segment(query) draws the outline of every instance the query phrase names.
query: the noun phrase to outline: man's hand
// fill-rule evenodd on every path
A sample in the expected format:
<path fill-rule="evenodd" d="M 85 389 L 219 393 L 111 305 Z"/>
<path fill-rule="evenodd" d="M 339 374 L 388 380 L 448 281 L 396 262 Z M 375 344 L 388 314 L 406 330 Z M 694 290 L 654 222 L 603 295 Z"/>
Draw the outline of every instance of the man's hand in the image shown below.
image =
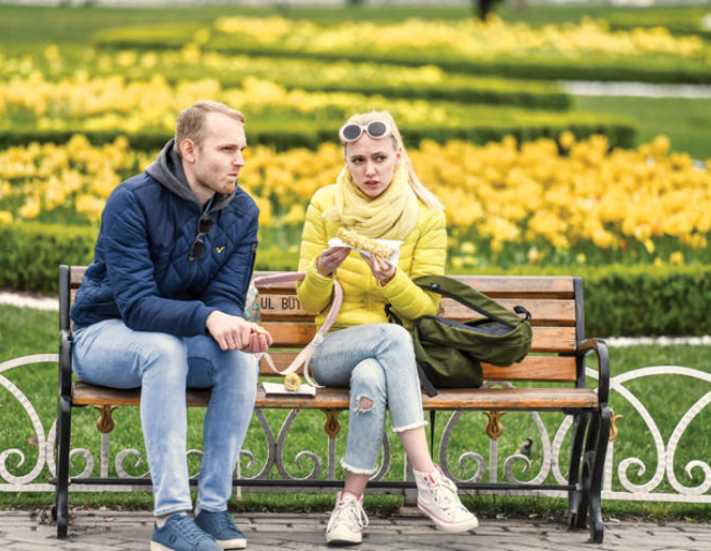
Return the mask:
<path fill-rule="evenodd" d="M 236 349 L 251 353 L 257 353 L 266 352 L 273 341 L 270 335 L 257 325 L 240 317 L 231 315 L 218 311 L 214 311 L 207 317 L 206 324 L 208 331 L 223 351 Z"/>
<path fill-rule="evenodd" d="M 250 341 L 249 345 L 242 349 L 244 352 L 255 353 L 261 353 L 266 352 L 273 342 L 271 335 L 265 330 L 256 324 L 252 323 L 253 329 L 252 333 L 250 335 Z"/>

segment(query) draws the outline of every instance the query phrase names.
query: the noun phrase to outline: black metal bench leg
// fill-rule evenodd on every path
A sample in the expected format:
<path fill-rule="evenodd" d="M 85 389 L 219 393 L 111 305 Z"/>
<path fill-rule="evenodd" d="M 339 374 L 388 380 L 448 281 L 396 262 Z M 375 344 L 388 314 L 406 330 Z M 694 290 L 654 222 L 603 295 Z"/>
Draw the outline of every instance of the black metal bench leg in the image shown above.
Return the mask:
<path fill-rule="evenodd" d="M 568 480 L 570 485 L 574 485 L 577 489 L 569 490 L 568 495 L 569 504 L 568 513 L 568 528 L 573 529 L 578 527 L 577 522 L 578 515 L 581 513 L 580 508 L 583 492 L 581 478 L 581 462 L 583 454 L 583 447 L 586 429 L 589 423 L 590 417 L 589 413 L 584 412 L 575 414 L 573 426 L 573 436 Z"/>
<path fill-rule="evenodd" d="M 607 406 L 603 404 L 599 416 L 599 429 L 597 433 L 596 443 L 592 466 L 590 493 L 590 529 L 591 541 L 595 543 L 603 543 L 604 527 L 601 508 L 602 509 L 601 494 L 604 476 L 604 469 L 610 429 L 611 417 L 611 412 Z"/>
<path fill-rule="evenodd" d="M 573 527 L 577 529 L 582 529 L 587 527 L 587 518 L 590 507 L 590 501 L 591 483 L 595 451 L 599 429 L 599 415 L 597 412 L 592 414 L 585 414 L 589 419 L 585 440 L 585 445 L 582 457 L 581 482 L 582 491 L 575 516 L 575 523 Z"/>
<path fill-rule="evenodd" d="M 57 473 L 56 482 L 55 510 L 57 525 L 57 537 L 61 539 L 67 536 L 69 519 L 68 502 L 69 470 L 69 460 L 71 428 L 71 404 L 68 398 L 62 396 L 59 400 L 58 411 L 58 418 L 56 428 Z"/>

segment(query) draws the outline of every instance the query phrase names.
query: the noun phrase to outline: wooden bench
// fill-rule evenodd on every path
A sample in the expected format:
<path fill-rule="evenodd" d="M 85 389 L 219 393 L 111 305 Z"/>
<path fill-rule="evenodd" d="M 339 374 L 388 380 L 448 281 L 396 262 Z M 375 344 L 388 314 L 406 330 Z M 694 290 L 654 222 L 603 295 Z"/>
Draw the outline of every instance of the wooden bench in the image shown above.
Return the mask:
<path fill-rule="evenodd" d="M 569 528 L 585 528 L 589 523 L 592 542 L 602 543 L 601 493 L 611 416 L 608 406 L 609 376 L 607 348 L 603 341 L 584 338 L 584 308 L 582 279 L 570 277 L 485 276 L 460 276 L 459 279 L 507 305 L 523 304 L 531 313 L 533 328 L 532 353 L 520 363 L 507 367 L 483 366 L 485 380 L 489 382 L 544 382 L 558 385 L 530 385 L 526 387 L 441 390 L 436 397 L 423 397 L 424 408 L 431 412 L 439 410 L 524 411 L 560 411 L 573 415 L 573 433 L 567 485 L 557 485 L 464 483 L 459 486 L 465 489 L 539 490 L 543 488 L 567 491 L 569 503 Z M 117 406 L 135 406 L 139 404 L 140 390 L 117 390 L 93 386 L 72 380 L 71 365 L 71 333 L 69 309 L 86 267 L 62 265 L 59 270 L 60 286 L 60 348 L 57 447 L 56 513 L 58 537 L 66 537 L 68 521 L 69 454 L 71 445 L 71 412 L 73 407 L 94 406 L 102 410 L 99 429 L 108 432 L 114 427 L 110 412 Z M 260 288 L 261 323 L 273 336 L 272 358 L 280 369 L 286 366 L 295 355 L 294 349 L 305 345 L 315 333 L 313 318 L 303 311 L 295 294 L 295 284 L 274 284 Z M 337 412 L 349 408 L 348 390 L 330 388 L 320 389 L 315 398 L 266 396 L 260 387 L 256 401 L 256 408 L 303 409 L 320 409 L 328 415 L 325 430 L 333 437 L 338 430 Z M 586 388 L 584 358 L 588 351 L 596 351 L 598 362 L 598 388 Z M 471 314 L 457 303 L 444 298 L 441 309 L 444 316 L 461 321 Z M 187 399 L 189 406 L 207 406 L 209 391 L 188 390 Z M 412 481 L 374 482 L 381 487 L 414 488 Z M 275 481 L 237 478 L 234 485 L 269 485 Z M 106 484 L 106 479 L 82 479 L 74 480 L 83 484 Z M 334 486 L 337 481 L 309 481 L 310 486 Z M 279 481 L 280 485 L 304 486 L 303 481 Z M 262 375 L 271 374 L 265 362 L 261 362 Z M 494 431 L 498 417 L 493 415 Z"/>

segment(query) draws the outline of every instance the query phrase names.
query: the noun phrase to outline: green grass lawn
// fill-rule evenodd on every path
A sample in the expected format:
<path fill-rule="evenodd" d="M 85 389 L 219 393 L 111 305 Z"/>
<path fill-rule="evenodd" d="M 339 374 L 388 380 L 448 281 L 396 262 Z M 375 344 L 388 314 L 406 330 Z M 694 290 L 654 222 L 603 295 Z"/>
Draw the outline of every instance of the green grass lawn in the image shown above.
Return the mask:
<path fill-rule="evenodd" d="M 553 5 L 530 5 L 523 8 L 517 8 L 509 3 L 500 4 L 496 11 L 499 16 L 509 21 L 521 21 L 533 26 L 578 22 L 584 17 L 607 20 L 612 29 L 625 29 L 637 27 L 666 26 L 673 34 L 699 34 L 707 39 L 711 34 L 710 30 L 702 28 L 702 18 L 711 12 L 711 3 L 707 2 L 698 2 L 694 5 L 682 5 L 678 4 L 640 8 L 631 6 L 611 6 L 606 2 L 588 2 L 583 4 Z"/>
<path fill-rule="evenodd" d="M 0 361 L 27 354 L 53 352 L 56 348 L 56 314 L 0 306 Z M 709 388 L 692 380 L 667 376 L 650 380 L 635 381 L 627 386 L 652 413 L 666 442 L 682 414 Z M 671 347 L 641 346 L 611 350 L 613 375 L 637 368 L 658 365 L 678 365 L 709 371 L 710 347 L 675 346 Z M 4 426 L 0 438 L 0 451 L 16 446 L 28 455 L 22 466 L 14 456 L 7 459 L 7 468 L 16 476 L 32 471 L 38 455 L 31 424 L 14 398 L 3 389 L 0 393 L 0 417 Z M 616 413 L 625 415 L 619 426 L 621 434 L 615 448 L 616 463 L 627 457 L 639 457 L 647 465 L 647 475 L 637 476 L 633 469 L 627 475 L 636 483 L 647 482 L 656 467 L 652 438 L 644 429 L 642 418 L 619 396 L 613 395 L 611 403 Z M 2 374 L 24 391 L 37 410 L 46 432 L 56 414 L 56 364 L 37 364 Z M 302 449 L 312 450 L 325 460 L 327 441 L 322 431 L 323 413 L 306 411 L 297 417 L 286 441 L 285 456 L 290 474 L 303 477 L 312 469 L 311 463 L 294 464 L 293 458 Z M 487 456 L 488 440 L 485 434 L 486 418 L 481 412 L 468 412 L 455 428 L 448 458 L 456 476 L 472 476 L 472 466 L 457 467 L 457 458 L 467 450 L 476 450 Z M 703 429 L 711 423 L 711 411 L 707 408 L 692 423 L 678 446 L 675 473 L 682 484 L 697 485 L 703 480 L 697 469 L 689 480 L 682 469 L 692 459 L 706 458 L 711 447 L 711 433 Z M 470 499 L 470 504 L 485 515 L 503 512 L 510 514 L 562 515 L 566 506 L 562 500 L 482 496 Z M 324 510 L 332 505 L 332 492 L 318 495 L 300 494 L 267 495 L 245 491 L 245 499 L 235 506 L 239 509 L 295 509 Z M 664 518 L 711 518 L 711 511 L 701 505 L 620 503 L 606 503 L 606 511 L 613 516 L 641 515 Z M 524 438 L 536 435 L 532 418 L 527 413 L 508 413 L 502 418 L 506 433 L 499 441 L 499 457 L 506 457 L 514 453 Z M 112 436 L 112 454 L 128 446 L 143 450 L 137 408 L 122 408 L 114 414 L 117 427 Z M 105 505 L 132 508 L 150 507 L 150 493 L 92 495 L 72 494 L 72 504 Z M 73 446 L 98 450 L 99 436 L 95 428 L 97 411 L 85 409 L 74 412 L 73 421 Z M 249 468 L 243 460 L 243 473 L 250 476 L 258 471 L 266 455 L 263 433 L 255 417 L 250 428 L 245 447 L 255 453 L 255 465 Z M 0 506 L 17 507 L 45 506 L 52 502 L 50 494 L 0 494 Z M 200 447 L 204 409 L 192 409 L 189 415 L 189 447 Z M 540 445 L 535 441 L 531 469 L 527 474 L 520 463 L 514 469 L 516 476 L 526 481 L 537 473 L 542 459 Z M 400 505 L 401 497 L 380 495 L 370 498 L 369 507 L 387 511 Z M 396 439 L 390 439 L 393 450 L 390 477 L 397 478 L 402 471 L 402 452 Z M 287 413 L 269 410 L 265 415 L 273 432 L 277 433 Z M 548 413 L 541 417 L 551 437 L 562 419 L 562 414 Z M 346 415 L 342 412 L 340 419 L 344 429 L 337 441 L 337 458 L 344 454 Z M 142 474 L 147 468 L 144 463 L 136 465 L 130 460 L 125 463 L 132 474 Z M 71 471 L 77 475 L 85 466 L 76 457 Z M 436 435 L 440 434 L 447 414 L 439 414 Z M 192 473 L 198 469 L 197 457 L 190 460 Z M 560 455 L 564 466 L 568 458 L 565 452 Z M 569 442 L 568 436 L 564 442 L 564 451 Z M 620 487 L 615 476 L 614 488 Z M 339 467 L 337 477 L 344 476 Z M 666 484 L 659 489 L 669 490 Z M 504 477 L 500 468 L 499 479 Z"/>
<path fill-rule="evenodd" d="M 209 23 L 220 17 L 234 15 L 270 16 L 270 15 L 327 22 L 350 20 L 396 21 L 416 16 L 429 19 L 459 19 L 470 16 L 471 12 L 466 6 L 452 7 L 421 6 L 305 7 L 293 7 L 274 5 L 258 7 L 232 5 L 221 5 L 170 6 L 170 8 L 68 7 L 58 8 L 43 6 L 20 6 L 4 5 L 0 7 L 0 42 L 18 46 L 31 47 L 38 42 L 63 44 L 82 43 L 89 39 L 93 33 L 99 30 L 128 25 L 163 23 Z"/>
<path fill-rule="evenodd" d="M 595 97 L 575 96 L 574 101 L 575 108 L 590 112 L 623 115 L 633 120 L 637 128 L 637 143 L 650 142 L 657 134 L 665 134 L 670 138 L 672 150 L 686 152 L 698 159 L 711 159 L 711 134 L 708 129 L 711 125 L 711 99 L 659 98 L 615 97 Z"/>
<path fill-rule="evenodd" d="M 276 15 L 297 19 L 306 19 L 329 22 L 348 20 L 395 21 L 412 17 L 459 20 L 470 17 L 474 13 L 470 5 L 452 6 L 396 6 L 296 7 L 274 5 L 258 7 L 226 5 L 172 6 L 168 8 L 69 7 L 25 6 L 2 5 L 0 9 L 0 42 L 15 45 L 30 45 L 40 42 L 72 43 L 83 42 L 95 31 L 124 25 L 181 22 L 210 22 L 219 17 L 236 14 L 261 16 Z M 624 28 L 635 25 L 668 25 L 676 32 L 698 32 L 701 18 L 711 11 L 710 5 L 692 6 L 667 6 L 642 9 L 610 6 L 597 1 L 582 5 L 554 6 L 530 5 L 521 9 L 504 2 L 497 7 L 496 14 L 509 21 L 522 21 L 536 26 L 554 23 L 576 22 L 585 17 L 607 19 L 615 27 Z"/>

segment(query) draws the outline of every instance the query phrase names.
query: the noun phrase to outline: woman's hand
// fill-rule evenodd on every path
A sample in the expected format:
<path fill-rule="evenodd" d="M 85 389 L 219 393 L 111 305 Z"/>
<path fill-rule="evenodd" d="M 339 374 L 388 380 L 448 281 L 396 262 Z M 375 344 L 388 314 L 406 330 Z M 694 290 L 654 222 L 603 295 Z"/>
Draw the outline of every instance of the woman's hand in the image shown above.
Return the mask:
<path fill-rule="evenodd" d="M 381 259 L 374 255 L 366 255 L 361 253 L 361 256 L 369 266 L 375 278 L 381 286 L 385 285 L 394 277 L 396 270 L 396 266 L 392 265 L 386 260 Z"/>
<path fill-rule="evenodd" d="M 340 265 L 347 257 L 351 250 L 349 247 L 339 247 L 337 246 L 328 248 L 317 257 L 316 264 L 317 271 L 324 277 L 331 277 Z"/>

